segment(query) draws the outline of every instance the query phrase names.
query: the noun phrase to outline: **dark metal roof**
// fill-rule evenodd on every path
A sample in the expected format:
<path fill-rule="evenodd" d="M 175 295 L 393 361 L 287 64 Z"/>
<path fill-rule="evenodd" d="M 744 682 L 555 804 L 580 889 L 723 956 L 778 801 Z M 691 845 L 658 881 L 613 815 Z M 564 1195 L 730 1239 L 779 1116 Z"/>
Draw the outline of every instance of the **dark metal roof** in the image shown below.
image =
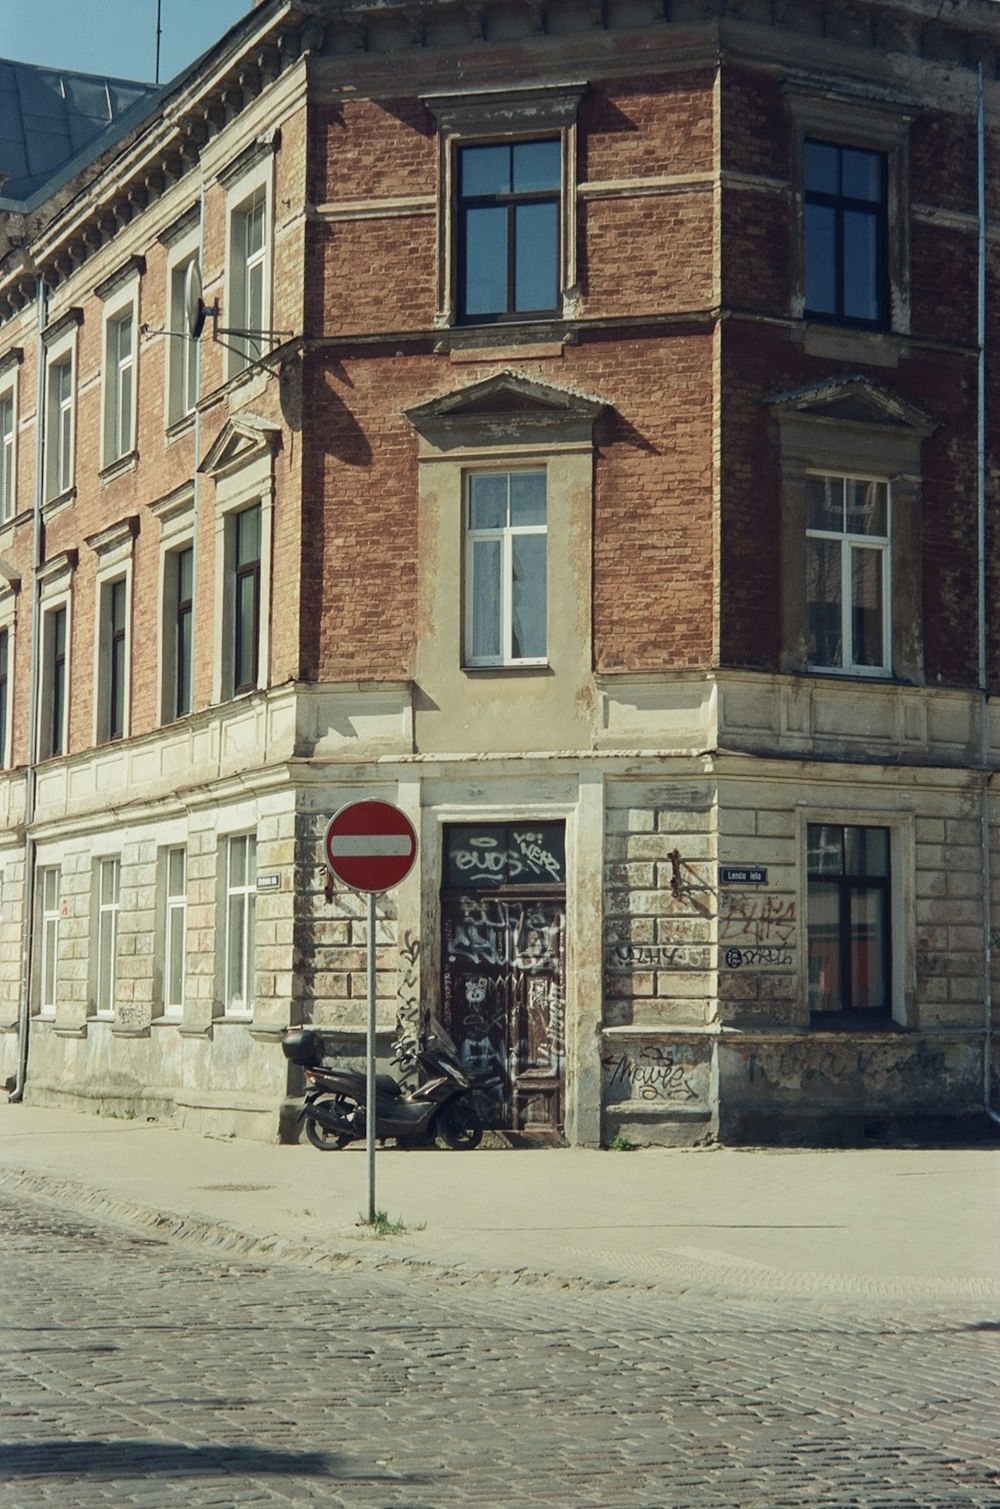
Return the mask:
<path fill-rule="evenodd" d="M 125 115 L 160 91 L 152 84 L 70 72 L 0 59 L 0 196 L 9 201 L 33 198 L 73 160 L 95 148 L 105 133 L 110 143 Z"/>

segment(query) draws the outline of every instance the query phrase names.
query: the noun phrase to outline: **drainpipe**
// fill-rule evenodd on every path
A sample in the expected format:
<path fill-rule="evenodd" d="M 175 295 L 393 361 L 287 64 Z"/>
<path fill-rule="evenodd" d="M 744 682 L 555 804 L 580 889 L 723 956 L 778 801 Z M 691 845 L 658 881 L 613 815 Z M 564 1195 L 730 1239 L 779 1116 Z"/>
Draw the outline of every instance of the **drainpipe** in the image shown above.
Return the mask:
<path fill-rule="evenodd" d="M 978 584 L 978 675 L 980 698 L 980 757 L 983 776 L 981 799 L 981 820 L 986 918 L 984 953 L 984 1033 L 983 1078 L 984 1108 L 989 1119 L 1000 1125 L 1000 1115 L 991 1106 L 991 1061 L 993 1026 L 991 912 L 992 894 L 989 815 L 991 775 L 990 766 L 987 637 L 986 463 L 986 296 L 987 240 L 985 164 L 985 110 L 983 65 L 978 65 L 977 135 L 978 227 L 977 328 L 977 539 L 979 575 Z"/>
<path fill-rule="evenodd" d="M 25 804 L 24 821 L 25 845 L 22 899 L 22 940 L 18 1027 L 18 1054 L 16 1083 L 9 1100 L 16 1103 L 22 1102 L 27 1076 L 30 1021 L 30 993 L 35 904 L 36 842 L 32 831 L 36 804 L 41 649 L 39 641 L 40 615 L 39 569 L 42 563 L 42 507 L 44 495 L 45 399 L 46 365 L 42 333 L 47 322 L 47 292 L 43 278 L 39 274 L 36 295 L 36 405 L 31 607 L 30 626 L 30 671 L 28 755 L 25 773 Z"/>

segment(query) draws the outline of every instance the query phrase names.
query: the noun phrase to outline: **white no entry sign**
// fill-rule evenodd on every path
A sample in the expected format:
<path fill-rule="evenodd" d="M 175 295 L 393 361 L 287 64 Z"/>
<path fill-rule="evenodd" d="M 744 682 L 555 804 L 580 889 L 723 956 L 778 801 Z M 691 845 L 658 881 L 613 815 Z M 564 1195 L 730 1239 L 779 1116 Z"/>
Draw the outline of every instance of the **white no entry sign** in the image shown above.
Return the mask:
<path fill-rule="evenodd" d="M 333 876 L 352 889 L 363 892 L 381 892 L 396 886 L 408 873 L 416 857 L 417 842 L 415 830 L 407 815 L 392 804 L 378 800 L 365 800 L 342 807 L 328 823 L 324 840 L 326 863 Z"/>

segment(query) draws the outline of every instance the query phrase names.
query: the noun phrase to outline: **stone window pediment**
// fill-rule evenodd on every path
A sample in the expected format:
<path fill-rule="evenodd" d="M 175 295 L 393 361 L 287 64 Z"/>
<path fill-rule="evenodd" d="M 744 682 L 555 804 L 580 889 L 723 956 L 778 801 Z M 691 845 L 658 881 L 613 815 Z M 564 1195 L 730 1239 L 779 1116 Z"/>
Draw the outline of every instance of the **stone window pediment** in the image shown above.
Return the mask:
<path fill-rule="evenodd" d="M 542 443 L 546 444 L 577 443 L 592 444 L 593 424 L 606 408 L 604 403 L 573 391 L 505 372 L 406 410 L 405 415 L 424 440 L 439 449 Z"/>
<path fill-rule="evenodd" d="M 244 413 L 228 418 L 218 436 L 209 448 L 198 469 L 201 473 L 217 479 L 225 476 L 267 456 L 273 456 L 281 445 L 281 425 L 271 418 L 250 413 Z"/>

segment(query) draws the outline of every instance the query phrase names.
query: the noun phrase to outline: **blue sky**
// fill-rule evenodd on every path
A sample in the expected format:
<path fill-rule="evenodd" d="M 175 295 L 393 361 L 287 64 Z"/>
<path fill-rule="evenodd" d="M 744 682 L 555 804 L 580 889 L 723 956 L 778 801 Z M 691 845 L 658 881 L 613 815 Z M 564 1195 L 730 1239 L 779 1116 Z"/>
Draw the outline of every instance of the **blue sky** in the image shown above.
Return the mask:
<path fill-rule="evenodd" d="M 0 0 L 0 57 L 75 71 L 153 82 L 155 73 L 157 0 Z M 251 8 L 252 0 L 161 0 L 160 82 L 168 81 L 201 54 L 238 19 Z"/>

